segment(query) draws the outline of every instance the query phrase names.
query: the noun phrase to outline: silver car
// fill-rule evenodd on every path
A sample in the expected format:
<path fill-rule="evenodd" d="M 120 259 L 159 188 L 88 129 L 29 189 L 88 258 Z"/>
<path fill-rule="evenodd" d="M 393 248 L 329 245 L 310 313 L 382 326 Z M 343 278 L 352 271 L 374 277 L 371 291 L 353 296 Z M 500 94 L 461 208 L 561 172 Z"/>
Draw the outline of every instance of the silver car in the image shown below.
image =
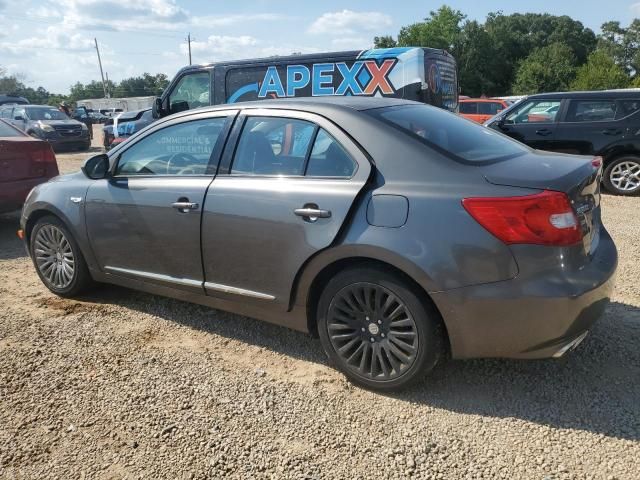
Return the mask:
<path fill-rule="evenodd" d="M 80 172 L 55 179 L 32 190 L 22 212 L 21 232 L 40 278 L 53 293 L 74 297 L 96 282 L 111 283 L 207 305 L 318 335 L 330 360 L 354 382 L 374 389 L 398 389 L 423 376 L 443 358 L 502 357 L 528 359 L 560 356 L 580 342 L 607 305 L 617 262 L 616 247 L 600 221 L 600 159 L 538 152 L 507 137 L 436 108 L 404 100 L 349 98 L 279 100 L 218 106 L 180 113 L 157 121 L 105 155 L 89 158 Z"/>

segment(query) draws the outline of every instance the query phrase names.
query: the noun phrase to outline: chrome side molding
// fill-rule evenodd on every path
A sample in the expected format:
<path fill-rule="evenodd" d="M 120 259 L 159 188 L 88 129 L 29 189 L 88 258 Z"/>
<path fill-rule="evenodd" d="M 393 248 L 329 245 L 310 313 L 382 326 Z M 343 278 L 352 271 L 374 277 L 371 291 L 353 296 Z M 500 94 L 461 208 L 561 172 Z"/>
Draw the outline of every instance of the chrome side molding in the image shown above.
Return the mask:
<path fill-rule="evenodd" d="M 205 289 L 220 292 L 234 294 L 249 297 L 265 300 L 275 300 L 275 296 L 267 294 L 225 285 L 208 282 L 204 282 Z"/>

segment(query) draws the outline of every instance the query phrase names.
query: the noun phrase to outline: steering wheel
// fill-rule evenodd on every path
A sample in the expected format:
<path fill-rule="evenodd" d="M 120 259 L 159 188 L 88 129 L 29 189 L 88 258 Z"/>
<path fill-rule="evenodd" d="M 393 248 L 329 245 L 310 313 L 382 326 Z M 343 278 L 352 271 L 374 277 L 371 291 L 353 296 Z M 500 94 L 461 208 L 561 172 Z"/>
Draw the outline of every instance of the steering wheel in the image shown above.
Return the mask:
<path fill-rule="evenodd" d="M 173 155 L 168 161 L 166 165 L 166 173 L 168 174 L 172 173 L 173 168 L 179 169 L 180 171 L 194 164 L 198 164 L 200 163 L 197 158 L 190 154 L 181 152 Z"/>

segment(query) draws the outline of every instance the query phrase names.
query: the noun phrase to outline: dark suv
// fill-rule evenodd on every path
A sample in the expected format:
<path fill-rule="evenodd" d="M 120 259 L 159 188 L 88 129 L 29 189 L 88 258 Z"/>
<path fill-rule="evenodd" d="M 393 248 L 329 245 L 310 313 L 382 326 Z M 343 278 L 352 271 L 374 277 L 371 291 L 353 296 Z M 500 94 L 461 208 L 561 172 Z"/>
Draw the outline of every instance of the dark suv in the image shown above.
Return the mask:
<path fill-rule="evenodd" d="M 601 156 L 604 162 L 603 184 L 610 192 L 622 195 L 640 195 L 640 90 L 618 90 L 612 91 L 557 93 L 533 95 L 523 99 L 489 120 L 485 124 L 537 149 L 568 153 Z"/>

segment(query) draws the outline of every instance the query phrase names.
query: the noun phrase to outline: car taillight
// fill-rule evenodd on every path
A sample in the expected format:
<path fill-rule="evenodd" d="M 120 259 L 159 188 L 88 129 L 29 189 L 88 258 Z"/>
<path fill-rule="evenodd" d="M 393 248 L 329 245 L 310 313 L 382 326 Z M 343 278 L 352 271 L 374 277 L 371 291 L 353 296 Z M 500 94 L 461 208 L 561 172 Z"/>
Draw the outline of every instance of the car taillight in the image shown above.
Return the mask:
<path fill-rule="evenodd" d="M 506 244 L 529 244 L 563 246 L 579 243 L 582 239 L 582 231 L 576 216 L 565 193 L 545 190 L 541 193 L 527 196 L 466 198 L 462 202 L 463 206 L 469 214 L 487 230 Z"/>
<path fill-rule="evenodd" d="M 31 158 L 34 165 L 41 165 L 46 168 L 47 172 L 47 176 L 52 177 L 58 175 L 59 171 L 58 170 L 56 158 L 54 152 L 48 144 L 43 144 L 46 145 L 42 148 L 37 148 L 31 152 Z"/>
<path fill-rule="evenodd" d="M 603 162 L 603 158 L 601 156 L 597 156 L 593 158 L 591 164 L 596 168 L 600 168 Z"/>

